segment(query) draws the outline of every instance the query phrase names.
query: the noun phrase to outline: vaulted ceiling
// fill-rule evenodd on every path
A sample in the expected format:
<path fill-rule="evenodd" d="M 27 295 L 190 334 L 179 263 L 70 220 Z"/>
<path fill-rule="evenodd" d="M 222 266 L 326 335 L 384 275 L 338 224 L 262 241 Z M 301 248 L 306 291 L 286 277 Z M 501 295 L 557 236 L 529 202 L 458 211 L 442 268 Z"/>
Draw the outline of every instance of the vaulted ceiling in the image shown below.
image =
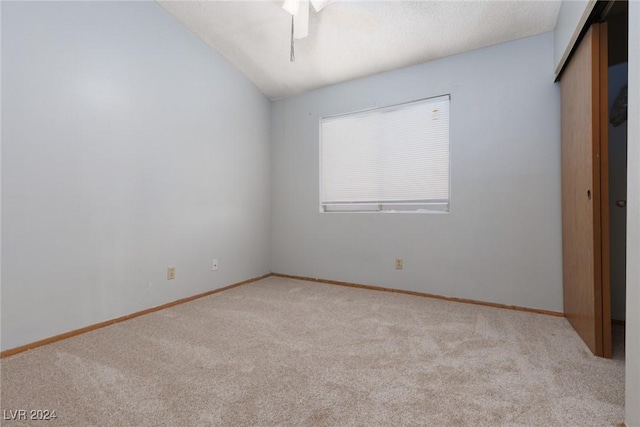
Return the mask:
<path fill-rule="evenodd" d="M 558 16 L 561 1 L 403 1 L 365 1 L 341 0 L 330 4 L 320 11 L 309 10 L 309 37 L 295 41 L 295 62 L 290 62 L 291 15 L 282 8 L 283 1 L 158 1 L 159 4 L 211 47 L 236 67 L 267 96 L 272 99 L 293 95 L 335 83 L 407 66 L 553 30 Z"/>

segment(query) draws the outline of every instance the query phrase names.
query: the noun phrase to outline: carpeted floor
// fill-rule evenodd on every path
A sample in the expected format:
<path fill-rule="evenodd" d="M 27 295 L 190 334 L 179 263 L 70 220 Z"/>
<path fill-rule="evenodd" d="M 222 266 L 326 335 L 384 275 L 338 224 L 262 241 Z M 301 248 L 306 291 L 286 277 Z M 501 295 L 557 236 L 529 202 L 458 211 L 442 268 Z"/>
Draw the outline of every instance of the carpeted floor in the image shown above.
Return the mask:
<path fill-rule="evenodd" d="M 624 360 L 606 360 L 592 356 L 565 320 L 561 318 L 411 296 L 270 277 L 269 278 L 1 360 L 1 408 L 6 419 L 10 410 L 56 410 L 56 421 L 36 422 L 32 425 L 89 426 L 189 426 L 332 425 L 393 426 L 406 425 L 455 426 L 616 426 L 623 420 Z M 2 425 L 21 425 L 27 423 L 3 420 Z"/>

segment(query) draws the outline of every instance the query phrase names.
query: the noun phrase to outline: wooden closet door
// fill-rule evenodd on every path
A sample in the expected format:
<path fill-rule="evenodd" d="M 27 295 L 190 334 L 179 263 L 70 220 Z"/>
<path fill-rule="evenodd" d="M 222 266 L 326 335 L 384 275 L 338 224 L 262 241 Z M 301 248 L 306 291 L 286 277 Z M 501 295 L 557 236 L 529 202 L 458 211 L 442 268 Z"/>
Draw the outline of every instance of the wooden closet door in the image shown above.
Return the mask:
<path fill-rule="evenodd" d="M 607 128 L 607 73 L 606 24 L 594 24 L 585 35 L 561 75 L 562 153 L 562 208 L 564 309 L 566 317 L 594 354 L 598 356 L 611 357 L 610 299 L 608 261 L 608 223 Z"/>

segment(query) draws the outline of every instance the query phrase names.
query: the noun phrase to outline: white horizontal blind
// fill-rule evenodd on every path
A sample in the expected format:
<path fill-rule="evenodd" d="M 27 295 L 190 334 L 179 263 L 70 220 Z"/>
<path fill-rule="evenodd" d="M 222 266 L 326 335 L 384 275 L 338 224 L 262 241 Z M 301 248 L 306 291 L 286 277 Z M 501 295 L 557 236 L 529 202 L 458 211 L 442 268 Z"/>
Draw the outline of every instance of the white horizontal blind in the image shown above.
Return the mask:
<path fill-rule="evenodd" d="M 446 95 L 405 104 L 357 113 L 321 119 L 321 166 L 321 210 L 326 211 L 428 210 L 448 211 L 449 199 L 449 113 L 450 97 Z"/>

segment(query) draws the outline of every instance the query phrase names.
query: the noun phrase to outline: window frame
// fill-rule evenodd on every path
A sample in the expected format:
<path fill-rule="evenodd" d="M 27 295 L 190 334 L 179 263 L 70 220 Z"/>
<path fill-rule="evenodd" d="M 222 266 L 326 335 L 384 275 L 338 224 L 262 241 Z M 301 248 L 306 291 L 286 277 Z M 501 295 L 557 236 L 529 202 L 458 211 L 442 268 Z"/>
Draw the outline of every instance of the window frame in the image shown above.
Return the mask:
<path fill-rule="evenodd" d="M 451 135 L 451 122 L 452 94 L 448 92 L 440 95 L 436 95 L 388 105 L 374 107 L 327 116 L 321 116 L 318 121 L 318 147 L 319 183 L 318 187 L 319 209 L 320 213 L 334 214 L 339 213 L 366 213 L 387 214 L 391 213 L 414 214 L 449 214 L 451 210 L 451 174 L 452 176 L 451 153 L 452 140 Z M 448 174 L 447 178 L 448 190 L 448 200 L 440 199 L 428 203 L 412 201 L 401 201 L 381 203 L 375 202 L 351 202 L 323 203 L 322 150 L 323 146 L 322 133 L 323 120 L 334 119 L 349 116 L 356 116 L 360 114 L 365 114 L 375 111 L 391 110 L 444 97 L 446 96 L 449 104 L 448 155 Z M 428 207 L 447 205 L 442 209 Z M 393 209 L 394 205 L 402 206 L 398 209 Z"/>

